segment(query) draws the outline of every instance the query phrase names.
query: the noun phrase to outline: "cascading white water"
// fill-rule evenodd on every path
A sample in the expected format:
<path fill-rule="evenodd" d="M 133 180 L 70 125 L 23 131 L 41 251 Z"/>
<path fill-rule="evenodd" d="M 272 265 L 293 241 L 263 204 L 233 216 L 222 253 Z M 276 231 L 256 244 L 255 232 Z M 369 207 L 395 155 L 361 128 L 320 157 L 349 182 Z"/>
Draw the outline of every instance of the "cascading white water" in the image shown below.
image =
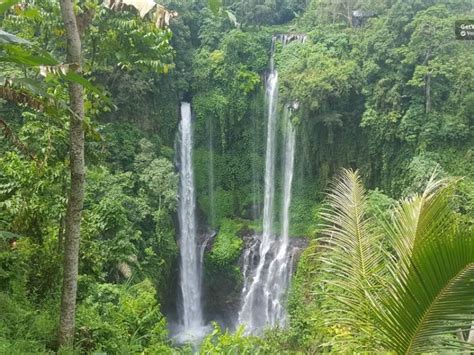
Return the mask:
<path fill-rule="evenodd" d="M 200 286 L 202 285 L 203 275 L 203 271 L 204 259 L 204 255 L 207 247 L 210 241 L 215 237 L 215 233 L 214 232 L 210 232 L 205 235 L 203 240 L 199 249 L 199 256 L 200 272 L 200 276 L 199 278 L 200 282 Z"/>
<path fill-rule="evenodd" d="M 244 291 L 242 297 L 242 305 L 239 314 L 239 324 L 245 324 L 247 332 L 251 332 L 265 325 L 267 321 L 265 315 L 262 315 L 262 309 L 266 315 L 263 304 L 268 298 L 264 295 L 262 295 L 265 275 L 263 274 L 267 255 L 274 243 L 274 237 L 272 232 L 273 218 L 273 210 L 275 187 L 274 181 L 276 152 L 276 134 L 278 91 L 278 73 L 273 69 L 268 78 L 266 95 L 268 106 L 268 114 L 267 129 L 264 189 L 263 230 L 262 238 L 259 249 L 259 262 L 255 270 L 249 277 L 253 277 L 252 282 L 244 281 L 248 285 Z"/>
<path fill-rule="evenodd" d="M 266 283 L 264 287 L 265 293 L 269 295 L 269 324 L 273 326 L 277 325 L 281 327 L 285 326 L 286 318 L 285 308 L 283 303 L 283 297 L 288 287 L 292 269 L 292 257 L 293 253 L 290 253 L 288 249 L 289 245 L 289 232 L 290 220 L 289 211 L 291 200 L 291 192 L 293 177 L 294 158 L 295 146 L 295 131 L 290 119 L 290 110 L 286 106 L 285 111 L 284 161 L 283 170 L 283 182 L 282 223 L 281 237 L 278 240 L 276 255 L 273 259 L 270 264 Z"/>
<path fill-rule="evenodd" d="M 178 212 L 179 216 L 180 236 L 180 285 L 182 300 L 182 305 L 180 315 L 181 327 L 178 338 L 184 341 L 199 338 L 204 324 L 203 319 L 201 303 L 201 284 L 200 279 L 202 267 L 196 237 L 195 199 L 194 177 L 192 159 L 192 120 L 190 104 L 186 102 L 181 102 L 181 120 L 179 128 L 180 140 L 180 175 L 179 208 Z"/>
<path fill-rule="evenodd" d="M 279 238 L 275 235 L 273 230 L 275 187 L 276 135 L 276 128 L 278 120 L 278 71 L 274 68 L 273 51 L 276 40 L 281 41 L 284 45 L 293 40 L 304 42 L 306 37 L 302 35 L 280 35 L 273 38 L 270 66 L 270 74 L 266 83 L 267 117 L 267 127 L 264 190 L 263 230 L 258 251 L 258 263 L 254 270 L 250 270 L 250 265 L 244 265 L 244 287 L 242 292 L 241 307 L 238 317 L 238 323 L 245 326 L 247 333 L 258 333 L 266 326 L 285 326 L 286 314 L 283 299 L 288 286 L 291 269 L 292 255 L 289 251 L 289 209 L 291 201 L 291 189 L 293 174 L 295 139 L 295 132 L 290 120 L 290 109 L 285 107 L 284 154 L 283 199 L 281 212 L 282 224 L 282 230 Z M 244 262 L 253 259 L 253 247 L 244 258 Z"/>

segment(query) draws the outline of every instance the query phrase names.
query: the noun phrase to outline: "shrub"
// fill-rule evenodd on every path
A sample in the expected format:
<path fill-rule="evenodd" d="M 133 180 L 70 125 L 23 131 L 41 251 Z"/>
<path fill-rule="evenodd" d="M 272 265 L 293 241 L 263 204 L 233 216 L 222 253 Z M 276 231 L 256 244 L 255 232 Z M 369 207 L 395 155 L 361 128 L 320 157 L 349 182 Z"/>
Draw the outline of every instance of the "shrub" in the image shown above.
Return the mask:
<path fill-rule="evenodd" d="M 228 331 L 223 332 L 217 323 L 214 323 L 214 331 L 203 340 L 200 351 L 201 354 L 225 354 L 229 355 L 246 354 L 261 354 L 267 352 L 268 349 L 263 339 L 256 337 L 244 336 L 244 328 L 240 327 L 235 333 L 231 333 Z"/>
<path fill-rule="evenodd" d="M 237 234 L 241 228 L 241 225 L 237 221 L 229 219 L 223 219 L 218 233 L 216 237 L 211 251 L 209 255 L 209 261 L 216 266 L 224 266 L 233 263 L 240 255 L 243 243 L 241 238 Z"/>
<path fill-rule="evenodd" d="M 150 280 L 145 280 L 132 286 L 126 285 L 99 284 L 78 308 L 77 321 L 77 345 L 85 351 L 104 351 L 109 353 L 132 352 L 142 352 L 148 349 L 160 349 L 162 354 L 165 349 L 171 351 L 167 338 L 167 328 L 166 321 L 160 312 L 156 296 L 156 291 Z"/>
<path fill-rule="evenodd" d="M 38 307 L 16 296 L 9 295 L 2 292 L 0 296 L 0 353 L 4 354 L 11 353 L 20 353 L 43 352 L 47 350 L 47 346 L 52 347 L 55 337 L 56 332 L 57 312 L 55 307 Z"/>

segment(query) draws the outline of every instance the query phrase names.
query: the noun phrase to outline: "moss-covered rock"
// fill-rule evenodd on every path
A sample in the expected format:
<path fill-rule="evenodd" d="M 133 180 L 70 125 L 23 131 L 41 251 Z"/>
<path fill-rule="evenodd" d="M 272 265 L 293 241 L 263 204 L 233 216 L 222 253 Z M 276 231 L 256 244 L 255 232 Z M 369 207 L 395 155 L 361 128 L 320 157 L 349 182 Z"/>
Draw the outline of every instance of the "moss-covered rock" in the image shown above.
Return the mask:
<path fill-rule="evenodd" d="M 236 313 L 239 304 L 241 285 L 241 273 L 238 261 L 243 249 L 242 230 L 245 229 L 245 224 L 237 220 L 223 219 L 221 221 L 219 230 L 209 250 L 205 256 L 205 275 L 204 286 L 207 300 L 206 304 L 207 310 L 206 314 L 213 315 L 218 315 L 224 323 L 229 323 L 233 320 L 229 318 Z"/>
<path fill-rule="evenodd" d="M 208 256 L 209 263 L 217 267 L 224 267 L 229 266 L 237 260 L 241 252 L 243 244 L 242 240 L 238 234 L 242 227 L 242 224 L 234 220 L 229 219 L 225 219 L 221 222 L 221 226 L 213 244 L 211 251 Z"/>

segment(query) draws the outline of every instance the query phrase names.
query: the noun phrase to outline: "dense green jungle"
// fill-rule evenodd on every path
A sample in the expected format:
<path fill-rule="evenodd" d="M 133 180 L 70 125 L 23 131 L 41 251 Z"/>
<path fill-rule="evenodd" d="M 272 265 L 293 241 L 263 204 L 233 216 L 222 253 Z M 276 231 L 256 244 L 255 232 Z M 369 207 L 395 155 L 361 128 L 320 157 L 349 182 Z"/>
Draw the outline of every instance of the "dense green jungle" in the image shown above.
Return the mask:
<path fill-rule="evenodd" d="M 188 354 L 445 353 L 474 354 L 474 34 L 469 41 L 455 36 L 461 22 L 464 35 L 474 32 L 474 2 L 465 0 L 0 0 L 0 353 L 117 354 Z"/>

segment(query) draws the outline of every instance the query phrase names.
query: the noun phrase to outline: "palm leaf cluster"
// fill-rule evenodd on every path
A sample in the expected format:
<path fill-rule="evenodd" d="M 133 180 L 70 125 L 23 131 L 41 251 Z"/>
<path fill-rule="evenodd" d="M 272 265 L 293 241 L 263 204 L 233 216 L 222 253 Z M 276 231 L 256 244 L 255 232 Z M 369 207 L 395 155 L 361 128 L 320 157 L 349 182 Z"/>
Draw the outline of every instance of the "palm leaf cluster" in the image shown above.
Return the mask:
<path fill-rule="evenodd" d="M 371 331 L 367 327 L 370 323 L 368 318 L 370 305 L 366 296 L 369 289 L 375 290 L 380 284 L 379 279 L 383 264 L 383 254 L 373 246 L 379 244 L 380 236 L 375 230 L 372 220 L 366 216 L 365 210 L 367 203 L 366 192 L 355 173 L 347 171 L 347 175 L 342 175 L 336 178 L 331 187 L 332 193 L 328 195 L 327 200 L 328 207 L 324 209 L 321 214 L 327 225 L 323 230 L 326 237 L 322 241 L 322 249 L 327 249 L 327 253 L 323 253 L 322 258 L 328 275 L 337 275 L 328 279 L 329 287 L 335 290 L 334 297 L 338 302 L 341 308 L 337 315 L 338 323 L 350 328 L 360 337 L 367 335 Z M 331 320 L 332 307 L 329 307 L 327 320 Z M 354 299 L 358 301 L 357 307 L 353 306 Z"/>
<path fill-rule="evenodd" d="M 431 178 L 424 192 L 400 201 L 393 210 L 390 219 L 386 221 L 374 221 L 365 214 L 367 202 L 366 194 L 357 172 L 344 170 L 334 183 L 327 199 L 327 207 L 323 214 L 326 223 L 322 244 L 324 251 L 322 258 L 325 273 L 330 276 L 327 281 L 333 288 L 334 298 L 340 307 L 329 320 L 347 325 L 355 334 L 356 338 L 371 337 L 370 348 L 364 350 L 387 350 L 402 354 L 438 351 L 444 349 L 474 351 L 474 345 L 456 336 L 464 331 L 468 332 L 474 319 L 474 238 L 472 233 L 464 231 L 456 224 L 456 218 L 451 201 L 456 181 L 447 179 L 437 180 Z"/>

